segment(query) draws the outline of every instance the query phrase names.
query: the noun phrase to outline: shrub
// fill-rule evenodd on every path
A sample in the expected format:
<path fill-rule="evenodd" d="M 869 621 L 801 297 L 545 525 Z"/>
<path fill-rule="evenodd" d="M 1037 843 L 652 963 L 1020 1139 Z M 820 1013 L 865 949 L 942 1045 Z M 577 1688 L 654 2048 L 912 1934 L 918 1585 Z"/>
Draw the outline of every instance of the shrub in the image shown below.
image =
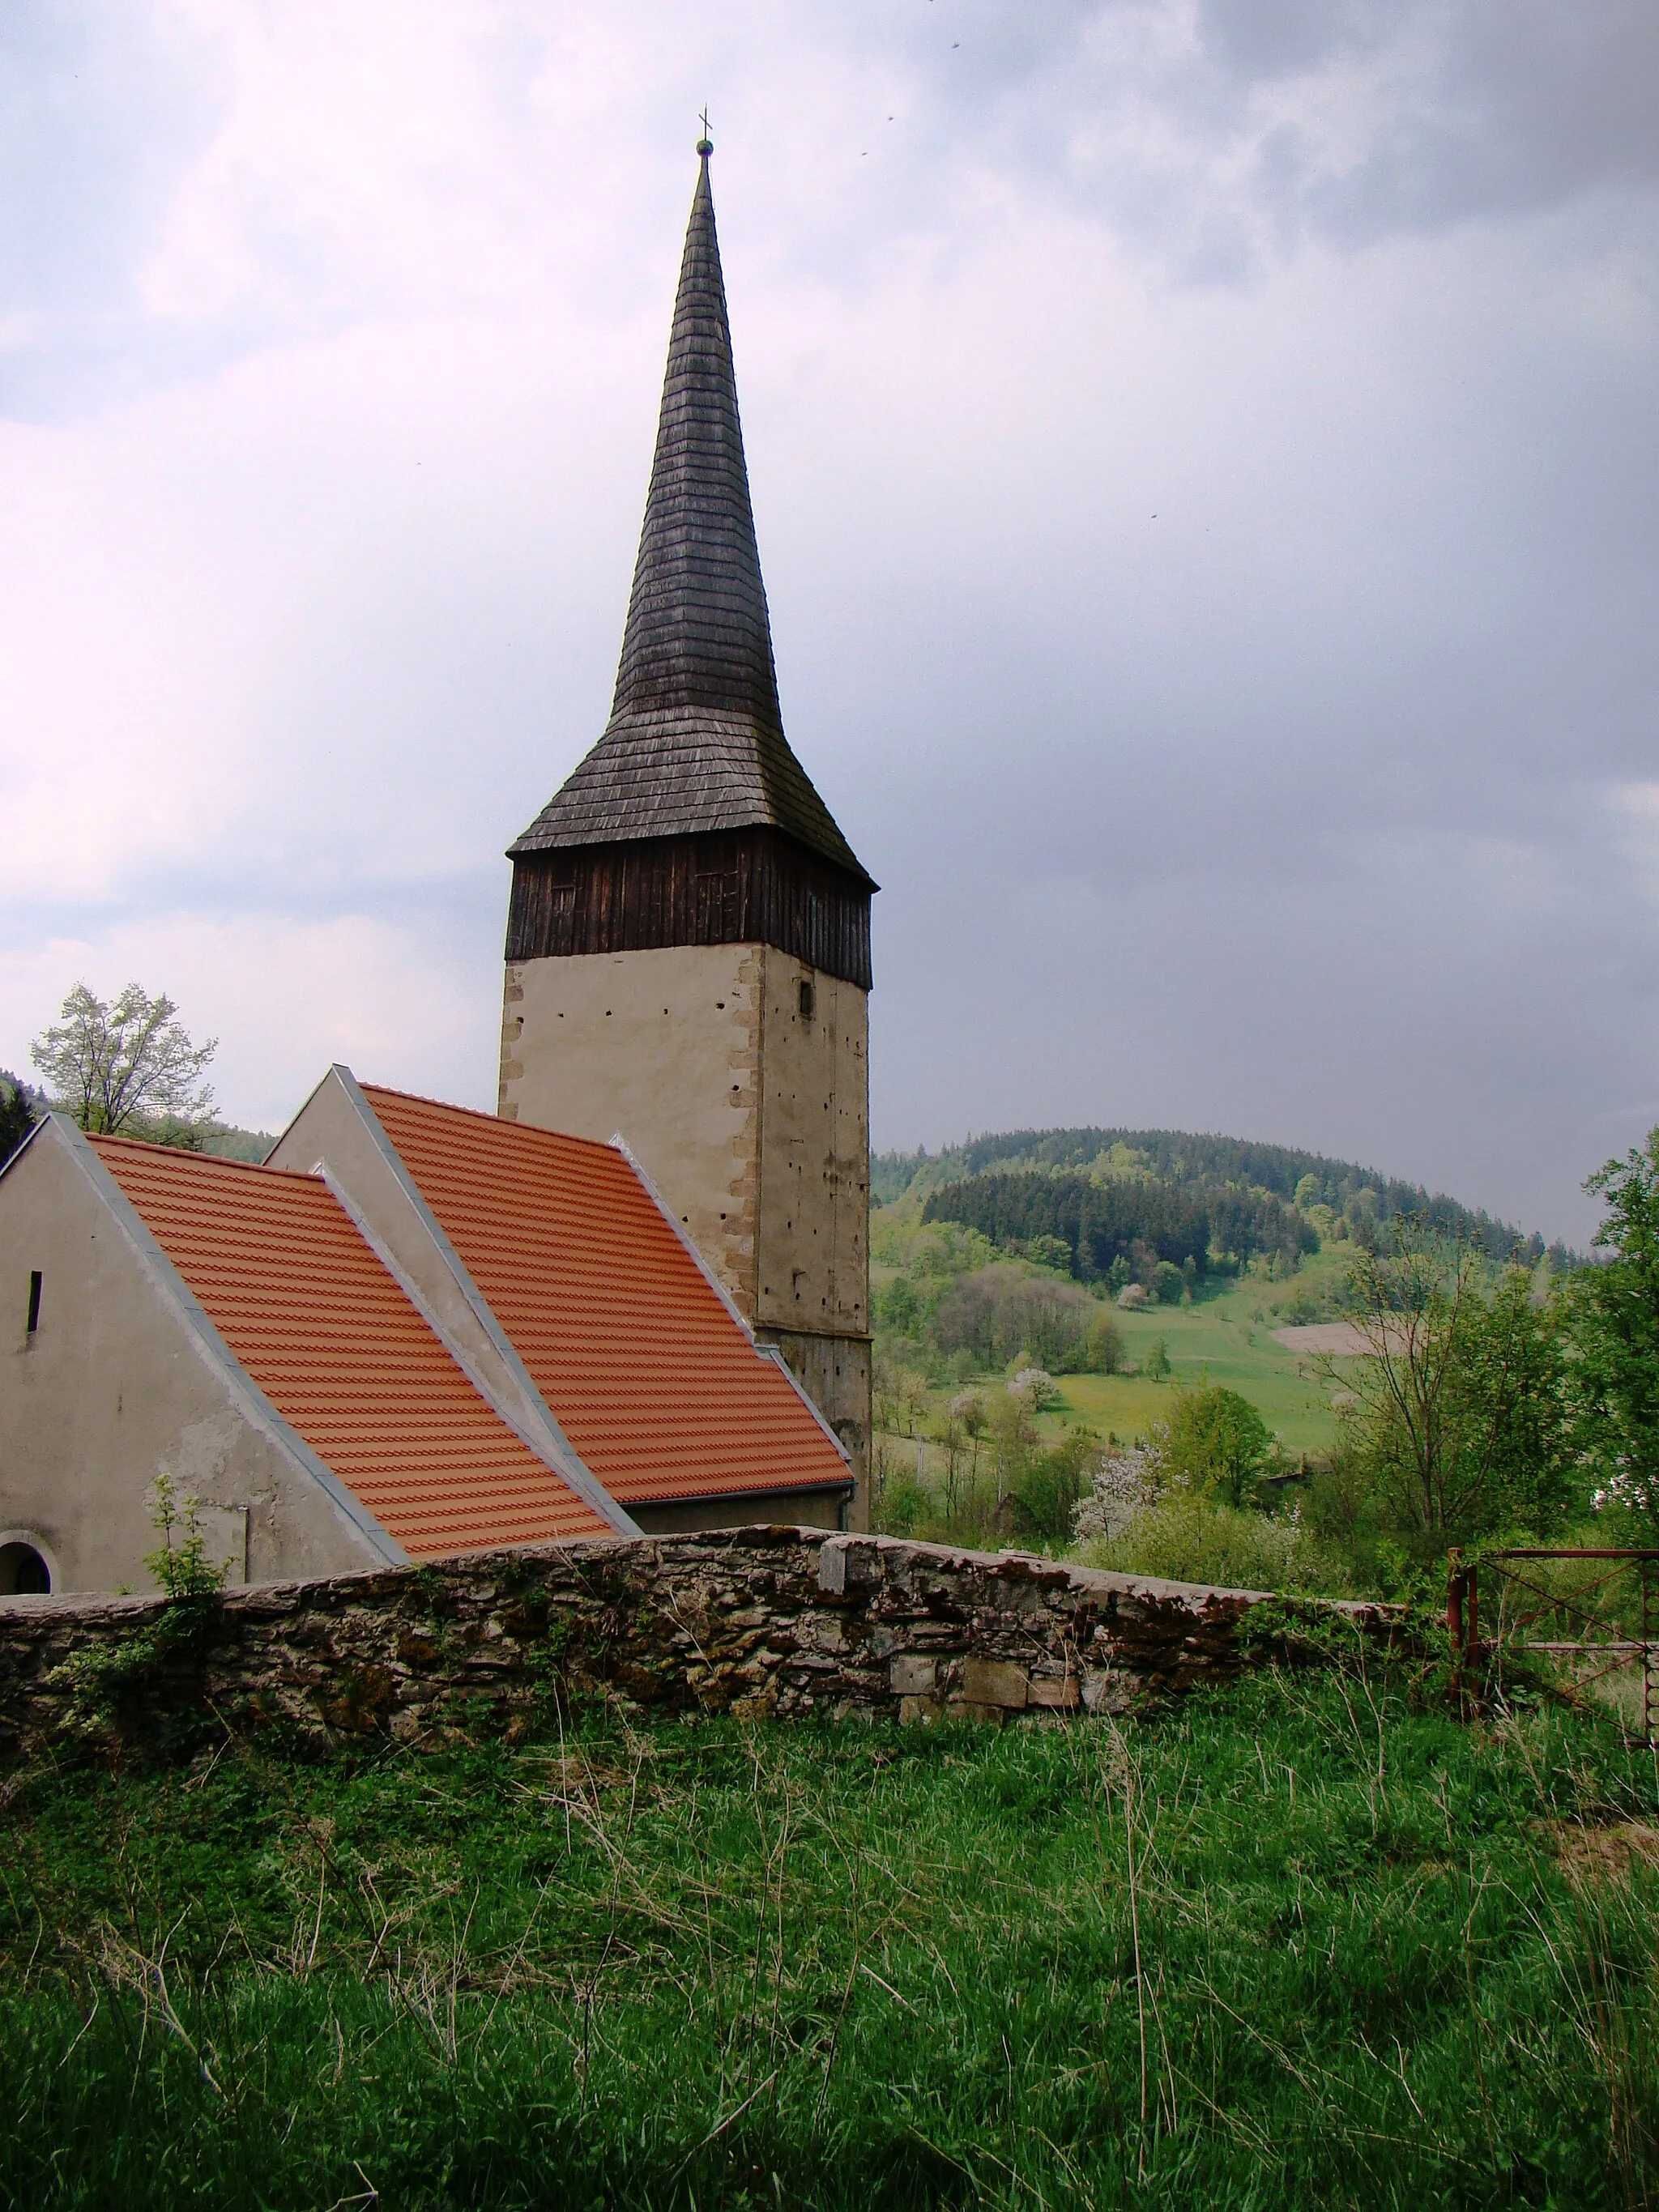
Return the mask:
<path fill-rule="evenodd" d="M 171 1600 L 181 1601 L 216 1595 L 222 1587 L 228 1571 L 226 1562 L 215 1565 L 208 1559 L 205 1533 L 200 1526 L 198 1500 L 193 1497 L 177 1498 L 171 1476 L 164 1472 L 157 1475 L 149 1498 L 152 1523 L 162 1535 L 162 1544 L 144 1557 L 143 1563 Z"/>
<path fill-rule="evenodd" d="M 933 1510 L 933 1502 L 927 1490 L 912 1476 L 902 1476 L 889 1481 L 883 1489 L 876 1513 L 882 1533 L 909 1537 Z"/>
<path fill-rule="evenodd" d="M 1116 1537 L 1095 1539 L 1079 1545 L 1076 1556 L 1087 1565 L 1226 1587 L 1281 1591 L 1340 1592 L 1348 1583 L 1341 1559 L 1292 1516 L 1279 1518 L 1229 1505 L 1178 1486 L 1164 1493 L 1157 1504 L 1141 1513 Z"/>

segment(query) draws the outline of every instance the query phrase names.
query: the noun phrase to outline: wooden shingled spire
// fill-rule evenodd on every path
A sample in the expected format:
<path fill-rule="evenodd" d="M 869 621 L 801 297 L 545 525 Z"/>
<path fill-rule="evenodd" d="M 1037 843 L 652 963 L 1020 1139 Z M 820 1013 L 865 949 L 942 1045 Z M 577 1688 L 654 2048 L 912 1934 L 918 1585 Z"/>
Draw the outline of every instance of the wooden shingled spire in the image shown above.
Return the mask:
<path fill-rule="evenodd" d="M 780 711 L 768 613 L 749 492 L 705 137 L 679 276 L 653 463 L 611 719 L 601 738 L 509 852 L 516 866 L 508 960 L 654 944 L 764 939 L 868 986 L 868 897 L 875 887 L 785 739 Z M 631 916 L 626 876 L 652 913 Z M 711 897 L 709 878 L 732 879 Z M 659 849 L 631 853 L 641 840 Z"/>

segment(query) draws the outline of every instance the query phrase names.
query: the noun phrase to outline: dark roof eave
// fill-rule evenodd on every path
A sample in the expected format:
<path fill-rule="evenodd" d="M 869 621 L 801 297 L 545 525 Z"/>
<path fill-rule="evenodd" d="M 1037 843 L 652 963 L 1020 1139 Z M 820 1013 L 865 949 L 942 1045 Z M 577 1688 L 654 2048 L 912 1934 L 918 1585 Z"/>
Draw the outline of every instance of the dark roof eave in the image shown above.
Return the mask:
<path fill-rule="evenodd" d="M 734 818 L 681 830 L 599 835 L 578 826 L 538 834 L 534 823 L 505 849 L 505 857 L 515 861 L 553 851 L 595 851 L 676 842 L 687 836 L 702 836 L 763 829 L 822 866 L 845 876 L 873 897 L 882 887 L 848 849 L 847 858 L 830 855 L 778 824 L 766 815 L 757 812 L 745 818 Z"/>

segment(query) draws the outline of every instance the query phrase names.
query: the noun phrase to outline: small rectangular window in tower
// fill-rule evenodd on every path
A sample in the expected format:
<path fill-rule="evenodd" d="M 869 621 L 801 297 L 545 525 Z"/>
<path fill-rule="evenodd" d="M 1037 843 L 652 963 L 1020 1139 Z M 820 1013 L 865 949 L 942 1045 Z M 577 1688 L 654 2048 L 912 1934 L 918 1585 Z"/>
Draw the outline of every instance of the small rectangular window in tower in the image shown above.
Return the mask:
<path fill-rule="evenodd" d="M 815 992 L 813 981 L 810 978 L 802 977 L 798 981 L 799 1016 L 803 1022 L 811 1023 L 814 1018 L 815 1006 Z"/>
<path fill-rule="evenodd" d="M 27 1324 L 27 1334 L 31 1336 L 36 1333 L 39 1324 L 43 1279 L 41 1270 L 33 1270 L 30 1274 Z"/>

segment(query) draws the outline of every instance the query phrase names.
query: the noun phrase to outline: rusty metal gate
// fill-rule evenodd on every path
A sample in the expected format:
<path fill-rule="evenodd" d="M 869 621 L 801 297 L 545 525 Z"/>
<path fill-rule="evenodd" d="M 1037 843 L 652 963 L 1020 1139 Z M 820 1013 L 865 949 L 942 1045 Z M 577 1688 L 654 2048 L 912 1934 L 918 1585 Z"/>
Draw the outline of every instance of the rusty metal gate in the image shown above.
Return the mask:
<path fill-rule="evenodd" d="M 1494 1550 L 1467 1561 L 1457 1549 L 1449 1553 L 1447 1620 L 1455 1680 L 1477 1671 L 1486 1656 L 1512 1650 L 1555 1656 L 1572 1669 L 1577 1687 L 1592 1690 L 1623 1672 L 1640 1669 L 1640 1741 L 1654 1749 L 1659 1708 L 1659 1551 L 1537 1547 Z M 1547 1587 L 1531 1563 L 1581 1562 L 1597 1570 L 1565 1589 Z M 1492 1632 L 1482 1636 L 1483 1577 L 1485 1601 Z"/>

